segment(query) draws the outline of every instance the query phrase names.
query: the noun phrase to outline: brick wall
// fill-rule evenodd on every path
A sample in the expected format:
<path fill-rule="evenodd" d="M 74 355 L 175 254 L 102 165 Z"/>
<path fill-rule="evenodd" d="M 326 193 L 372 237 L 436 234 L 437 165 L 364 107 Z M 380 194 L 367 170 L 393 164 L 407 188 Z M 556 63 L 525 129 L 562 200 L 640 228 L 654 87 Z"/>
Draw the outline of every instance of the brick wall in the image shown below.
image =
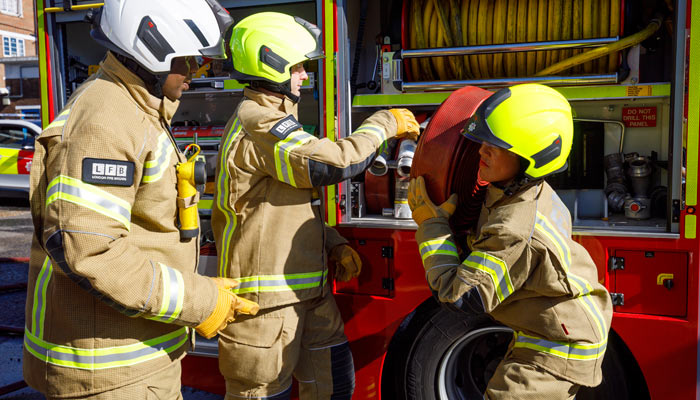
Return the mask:
<path fill-rule="evenodd" d="M 36 26 L 34 10 L 34 2 L 31 0 L 18 0 L 21 4 L 21 15 L 17 16 L 0 12 L 0 36 L 3 36 L 3 32 L 15 33 L 24 36 L 24 35 L 33 36 L 36 40 Z M 24 38 L 25 56 L 36 56 L 36 41 Z M 4 55 L 0 52 L 0 57 Z"/>
<path fill-rule="evenodd" d="M 19 79 L 6 79 L 6 67 L 2 62 L 5 57 L 4 49 L 5 39 L 12 40 L 17 49 L 19 49 L 19 41 L 23 42 L 24 54 L 17 54 L 17 56 L 28 57 L 37 57 L 36 26 L 34 4 L 34 0 L 16 0 L 18 15 L 15 15 L 0 11 L 0 87 L 8 87 L 11 91 L 12 96 L 20 93 L 20 83 Z M 29 105 L 40 104 L 39 84 L 39 80 L 35 78 L 23 79 L 22 86 L 23 98 L 12 98 L 12 104 L 8 106 L 0 105 L 0 113 L 15 113 L 15 105 Z"/>

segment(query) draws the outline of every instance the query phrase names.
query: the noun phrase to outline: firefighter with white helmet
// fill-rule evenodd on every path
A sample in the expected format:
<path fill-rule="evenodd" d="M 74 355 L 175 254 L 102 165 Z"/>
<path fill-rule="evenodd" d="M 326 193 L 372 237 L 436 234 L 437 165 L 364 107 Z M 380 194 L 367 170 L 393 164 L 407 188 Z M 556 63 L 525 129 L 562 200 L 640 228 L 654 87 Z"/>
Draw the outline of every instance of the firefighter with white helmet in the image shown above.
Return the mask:
<path fill-rule="evenodd" d="M 327 259 L 336 267 L 335 279 L 348 280 L 360 274 L 361 264 L 359 256 L 335 230 L 325 225 L 321 187 L 335 184 L 363 172 L 390 138 L 397 137 L 417 138 L 419 125 L 408 110 L 383 110 L 369 117 L 349 136 L 340 140 L 320 139 L 304 131 L 297 118 L 301 84 L 307 77 L 303 62 L 323 57 L 320 28 L 298 17 L 269 12 L 251 15 L 234 26 L 230 39 L 235 78 L 250 85 L 244 89 L 244 97 L 228 124 L 219 151 L 215 199 L 212 216 L 212 225 L 219 255 L 219 276 L 241 280 L 234 292 L 259 303 L 262 311 L 255 317 L 243 316 L 219 333 L 219 366 L 226 380 L 227 399 L 244 398 L 289 399 L 293 376 L 298 380 L 301 399 L 350 399 L 354 389 L 354 367 L 342 320 L 328 285 Z"/>
<path fill-rule="evenodd" d="M 176 165 L 186 161 L 169 132 L 169 124 L 196 65 L 195 57 L 225 57 L 223 35 L 234 21 L 215 0 L 107 0 L 95 18 L 92 36 L 110 50 L 97 72 L 73 94 L 63 109 L 38 138 L 32 164 L 30 201 L 34 226 L 29 273 L 23 364 L 26 383 L 51 398 L 107 399 L 180 399 L 180 361 L 191 343 L 193 328 L 209 338 L 241 313 L 255 313 L 258 305 L 241 300 L 229 290 L 237 284 L 236 280 L 197 276 L 199 238 L 181 241 L 177 208 L 196 199 L 178 199 Z"/>
<path fill-rule="evenodd" d="M 612 312 L 611 297 L 599 282 L 596 267 L 586 250 L 571 238 L 571 218 L 566 207 L 543 178 L 565 169 L 572 143 L 573 124 L 570 106 L 565 98 L 555 90 L 539 84 L 523 84 L 500 90 L 485 100 L 465 125 L 463 133 L 467 138 L 481 143 L 479 176 L 490 183 L 475 232 L 460 255 L 447 220 L 456 210 L 456 194 L 438 207 L 429 199 L 422 176 L 411 181 L 408 198 L 414 219 L 419 226 L 416 236 L 429 285 L 441 302 L 472 314 L 487 313 L 497 321 L 514 329 L 514 338 L 504 359 L 497 368 L 486 389 L 485 399 L 573 399 L 580 386 L 597 386 L 601 381 L 601 365 L 607 344 Z"/>

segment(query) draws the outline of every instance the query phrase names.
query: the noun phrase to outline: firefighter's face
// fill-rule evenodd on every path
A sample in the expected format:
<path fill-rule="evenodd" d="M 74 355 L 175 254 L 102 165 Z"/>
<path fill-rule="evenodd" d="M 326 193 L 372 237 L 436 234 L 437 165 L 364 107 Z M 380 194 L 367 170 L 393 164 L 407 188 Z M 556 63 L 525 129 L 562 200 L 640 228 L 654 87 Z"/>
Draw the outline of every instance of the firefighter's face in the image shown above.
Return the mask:
<path fill-rule="evenodd" d="M 308 75 L 305 70 L 303 63 L 299 63 L 291 67 L 290 71 L 291 75 L 291 93 L 297 96 L 300 96 L 300 92 L 303 82 L 308 79 Z"/>
<path fill-rule="evenodd" d="M 171 100 L 173 101 L 177 100 L 182 96 L 182 92 L 189 89 L 189 83 L 191 82 L 192 76 L 198 69 L 198 64 L 195 57 L 177 57 L 172 60 L 170 73 L 168 75 L 163 85 L 163 94 Z"/>
<path fill-rule="evenodd" d="M 520 165 L 519 157 L 515 154 L 507 150 L 482 142 L 479 152 L 481 157 L 479 173 L 481 179 L 495 183 L 506 183 L 515 177 L 519 171 Z"/>

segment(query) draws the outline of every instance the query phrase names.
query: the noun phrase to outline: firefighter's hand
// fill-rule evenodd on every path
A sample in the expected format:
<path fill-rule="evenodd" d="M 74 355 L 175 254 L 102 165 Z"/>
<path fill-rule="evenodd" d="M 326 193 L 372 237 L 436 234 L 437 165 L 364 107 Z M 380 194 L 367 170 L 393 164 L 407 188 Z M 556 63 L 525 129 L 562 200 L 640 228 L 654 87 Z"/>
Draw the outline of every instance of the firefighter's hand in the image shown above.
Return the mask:
<path fill-rule="evenodd" d="M 423 177 L 419 177 L 411 180 L 409 184 L 408 195 L 408 204 L 412 211 L 412 217 L 419 226 L 425 221 L 432 218 L 440 217 L 448 219 L 456 211 L 458 197 L 456 193 L 451 195 L 448 200 L 439 206 L 437 206 L 432 202 L 427 193 L 425 182 Z"/>
<path fill-rule="evenodd" d="M 218 277 L 213 279 L 216 285 L 220 288 L 225 290 L 233 296 L 230 308 L 230 312 L 227 319 L 227 323 L 233 322 L 235 318 L 235 314 L 241 314 L 256 315 L 259 310 L 259 306 L 257 303 L 238 296 L 232 293 L 230 289 L 235 288 L 240 283 L 236 280 L 231 278 Z"/>
<path fill-rule="evenodd" d="M 420 134 L 420 125 L 416 120 L 412 112 L 406 109 L 391 109 L 389 110 L 395 118 L 397 123 L 397 131 L 396 136 L 398 139 L 407 138 L 411 140 L 417 141 Z"/>
<path fill-rule="evenodd" d="M 219 331 L 223 329 L 230 323 L 234 321 L 237 313 L 255 315 L 259 309 L 259 304 L 239 297 L 232 293 L 230 290 L 238 285 L 238 280 L 227 278 L 212 278 L 218 290 L 217 302 L 214 310 L 207 319 L 195 328 L 199 334 L 208 339 L 212 338 Z"/>
<path fill-rule="evenodd" d="M 336 280 L 346 282 L 359 276 L 362 266 L 362 262 L 357 252 L 353 248 L 346 244 L 340 244 L 333 248 L 329 256 L 329 260 L 336 266 L 335 273 Z"/>

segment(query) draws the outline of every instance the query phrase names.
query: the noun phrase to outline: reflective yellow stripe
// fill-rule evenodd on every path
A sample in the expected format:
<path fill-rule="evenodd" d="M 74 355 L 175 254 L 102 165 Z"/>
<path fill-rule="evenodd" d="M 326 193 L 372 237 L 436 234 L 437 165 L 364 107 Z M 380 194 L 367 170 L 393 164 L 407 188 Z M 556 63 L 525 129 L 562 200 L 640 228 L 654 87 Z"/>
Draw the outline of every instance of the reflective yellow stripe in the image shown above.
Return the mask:
<path fill-rule="evenodd" d="M 116 220 L 124 225 L 128 231 L 130 228 L 130 217 L 131 205 L 127 202 L 95 186 L 67 176 L 61 175 L 52 180 L 47 189 L 46 207 L 55 201 L 60 200 L 67 201 L 85 207 L 108 217 Z"/>
<path fill-rule="evenodd" d="M 177 350 L 187 343 L 189 328 L 183 327 L 170 333 L 149 340 L 128 345 L 94 349 L 84 349 L 50 343 L 36 336 L 32 332 L 25 328 L 24 345 L 28 352 L 40 360 L 55 365 L 70 368 L 89 370 L 98 370 L 135 365 L 156 359 L 165 356 Z"/>
<path fill-rule="evenodd" d="M 526 348 L 537 351 L 547 353 L 560 358 L 578 360 L 597 360 L 603 356 L 607 345 L 607 339 L 599 343 L 592 344 L 556 341 L 551 341 L 533 336 L 527 335 L 522 332 L 518 332 L 515 339 L 514 348 Z"/>
<path fill-rule="evenodd" d="M 236 278 L 240 284 L 231 291 L 237 294 L 256 292 L 273 292 L 292 291 L 306 289 L 321 286 L 326 283 L 327 274 L 325 270 L 316 272 L 295 274 L 275 275 L 265 275 Z"/>
<path fill-rule="evenodd" d="M 48 256 L 46 257 L 35 283 L 33 304 L 32 311 L 32 334 L 41 339 L 43 338 L 46 307 L 46 299 L 47 289 L 52 273 L 52 265 Z"/>
<path fill-rule="evenodd" d="M 170 164 L 171 155 L 173 154 L 174 148 L 169 138 L 167 133 L 164 132 L 159 136 L 157 149 L 154 155 L 154 159 L 146 161 L 144 164 L 142 182 L 147 183 L 157 182 L 162 177 L 164 172 Z"/>
<path fill-rule="evenodd" d="M 696 33 L 700 31 L 700 8 L 696 2 L 691 8 L 690 31 L 694 33 L 689 35 L 688 86 L 688 108 L 686 142 L 686 185 L 685 189 L 686 199 L 686 204 L 690 206 L 696 206 L 698 203 L 699 154 L 700 148 L 700 36 Z M 692 222 L 686 218 L 685 235 L 689 238 L 696 238 L 694 217 Z M 692 226 L 693 232 L 688 232 Z"/>
<path fill-rule="evenodd" d="M 685 238 L 690 239 L 695 239 L 697 230 L 696 225 L 696 215 L 685 215 L 684 224 L 684 226 Z"/>
<path fill-rule="evenodd" d="M 17 163 L 18 159 L 19 149 L 14 149 L 0 148 L 0 174 L 18 174 L 18 167 Z"/>
<path fill-rule="evenodd" d="M 564 264 L 563 266 L 571 284 L 581 293 L 577 299 L 591 316 L 595 322 L 601 338 L 607 339 L 608 332 L 602 312 L 596 302 L 592 300 L 590 294 L 593 290 L 592 286 L 584 279 L 574 274 L 570 271 L 571 259 L 571 252 L 566 240 L 561 234 L 543 214 L 538 211 L 535 223 L 535 228 L 552 242 L 556 248 L 559 255 Z"/>
<path fill-rule="evenodd" d="M 219 249 L 220 255 L 218 260 L 219 262 L 218 276 L 226 277 L 226 268 L 229 258 L 229 251 L 231 244 L 231 240 L 237 224 L 237 218 L 229 201 L 230 195 L 230 173 L 227 166 L 227 162 L 231 146 L 239 134 L 242 130 L 242 125 L 236 117 L 226 138 L 223 147 L 220 151 L 220 159 L 218 163 L 219 168 L 219 172 L 216 178 L 216 202 L 217 206 L 222 212 L 226 221 L 223 233 L 222 241 L 219 245 Z"/>
<path fill-rule="evenodd" d="M 68 119 L 70 112 L 70 108 L 67 108 L 62 111 L 51 123 L 47 128 L 46 126 L 46 130 L 53 128 L 64 126 Z"/>
<path fill-rule="evenodd" d="M 384 151 L 387 145 L 386 133 L 383 127 L 377 125 L 369 124 L 364 124 L 354 131 L 353 134 L 365 133 L 375 137 L 380 143 L 380 147 L 378 153 L 379 154 Z"/>
<path fill-rule="evenodd" d="M 296 183 L 294 177 L 294 171 L 289 159 L 290 153 L 296 148 L 316 138 L 315 137 L 305 132 L 300 130 L 291 133 L 284 139 L 277 142 L 274 147 L 275 161 L 278 180 L 286 183 L 292 186 L 296 187 Z"/>
<path fill-rule="evenodd" d="M 419 250 L 423 263 L 429 257 L 435 255 L 445 255 L 452 256 L 458 258 L 457 248 L 453 242 L 448 240 L 437 239 L 435 240 L 431 240 L 424 242 L 419 245 Z"/>
<path fill-rule="evenodd" d="M 502 260 L 489 254 L 477 251 L 472 251 L 468 257 L 463 261 L 463 265 L 473 269 L 482 271 L 486 273 L 491 277 L 494 284 L 494 289 L 498 298 L 499 302 L 503 301 L 514 292 L 514 290 L 506 263 Z"/>
<path fill-rule="evenodd" d="M 158 264 L 161 270 L 162 288 L 163 286 L 161 308 L 156 316 L 148 319 L 151 319 L 169 323 L 177 318 L 181 314 L 184 298 L 184 280 L 180 272 L 161 263 Z"/>

